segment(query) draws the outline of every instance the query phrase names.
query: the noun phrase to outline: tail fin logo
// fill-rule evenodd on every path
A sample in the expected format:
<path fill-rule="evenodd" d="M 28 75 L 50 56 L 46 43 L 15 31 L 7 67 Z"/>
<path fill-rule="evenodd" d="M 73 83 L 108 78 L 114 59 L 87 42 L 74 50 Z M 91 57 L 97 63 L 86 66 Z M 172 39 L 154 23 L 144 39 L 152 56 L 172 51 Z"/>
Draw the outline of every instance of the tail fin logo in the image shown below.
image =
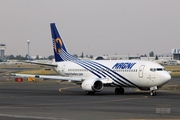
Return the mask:
<path fill-rule="evenodd" d="M 61 39 L 60 38 L 56 38 L 56 40 L 54 42 L 54 49 L 57 54 L 59 54 L 61 52 L 62 46 L 63 44 Z"/>

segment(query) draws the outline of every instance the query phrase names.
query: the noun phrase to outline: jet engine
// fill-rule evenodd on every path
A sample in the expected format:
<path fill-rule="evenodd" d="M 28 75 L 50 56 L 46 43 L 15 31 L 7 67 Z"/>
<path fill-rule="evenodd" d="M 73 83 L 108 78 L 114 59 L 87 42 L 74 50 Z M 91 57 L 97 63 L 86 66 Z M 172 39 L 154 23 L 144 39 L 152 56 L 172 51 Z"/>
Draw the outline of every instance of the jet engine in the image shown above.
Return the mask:
<path fill-rule="evenodd" d="M 83 82 L 81 85 L 82 89 L 86 91 L 89 91 L 98 92 L 102 91 L 104 86 L 103 85 L 102 81 L 97 79 L 88 79 L 84 81 Z"/>

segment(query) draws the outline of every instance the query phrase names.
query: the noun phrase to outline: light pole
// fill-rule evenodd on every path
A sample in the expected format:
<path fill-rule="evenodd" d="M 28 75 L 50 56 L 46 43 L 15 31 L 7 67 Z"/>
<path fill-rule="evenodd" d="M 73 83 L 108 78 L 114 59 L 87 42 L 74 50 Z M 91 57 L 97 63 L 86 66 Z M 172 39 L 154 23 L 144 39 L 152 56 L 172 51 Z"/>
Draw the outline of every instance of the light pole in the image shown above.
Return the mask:
<path fill-rule="evenodd" d="M 30 60 L 29 49 L 30 40 L 27 40 L 28 48 L 28 60 Z"/>

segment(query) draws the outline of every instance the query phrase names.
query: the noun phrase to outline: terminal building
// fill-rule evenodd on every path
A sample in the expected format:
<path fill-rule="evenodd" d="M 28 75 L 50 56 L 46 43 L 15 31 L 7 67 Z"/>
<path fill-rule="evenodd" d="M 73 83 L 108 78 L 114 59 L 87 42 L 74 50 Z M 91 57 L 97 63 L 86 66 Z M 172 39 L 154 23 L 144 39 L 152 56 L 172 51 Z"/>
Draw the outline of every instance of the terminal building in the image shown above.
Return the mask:
<path fill-rule="evenodd" d="M 174 56 L 175 59 L 171 58 L 173 57 L 172 55 L 163 57 L 164 56 L 158 56 L 157 60 L 156 57 L 156 56 L 152 57 L 146 56 L 148 57 L 143 57 L 136 55 L 111 55 L 101 56 L 97 56 L 93 59 L 100 60 L 138 60 L 149 61 L 153 61 L 163 65 L 180 65 L 180 61 L 179 57 L 180 59 L 180 54 L 176 54 L 178 53 L 174 54 L 175 58 Z"/>
<path fill-rule="evenodd" d="M 172 49 L 172 54 L 173 60 L 180 60 L 180 49 Z"/>
<path fill-rule="evenodd" d="M 5 53 L 6 45 L 4 44 L 0 44 L 0 61 L 4 61 L 5 59 Z"/>
<path fill-rule="evenodd" d="M 146 56 L 148 57 L 141 57 L 141 56 L 137 54 L 138 55 L 106 55 L 98 56 L 94 57 L 94 59 L 99 60 L 103 60 L 101 59 L 108 60 L 132 60 L 134 59 L 148 61 L 153 61 L 163 65 L 180 65 L 180 49 L 172 49 L 172 52 L 167 54 L 168 55 L 158 55 L 156 59 L 156 56 L 152 57 Z"/>
<path fill-rule="evenodd" d="M 101 59 L 108 60 L 129 60 L 136 59 L 140 59 L 140 56 L 138 55 L 105 55 L 101 56 L 97 56 L 93 59 L 99 60 L 103 60 Z"/>

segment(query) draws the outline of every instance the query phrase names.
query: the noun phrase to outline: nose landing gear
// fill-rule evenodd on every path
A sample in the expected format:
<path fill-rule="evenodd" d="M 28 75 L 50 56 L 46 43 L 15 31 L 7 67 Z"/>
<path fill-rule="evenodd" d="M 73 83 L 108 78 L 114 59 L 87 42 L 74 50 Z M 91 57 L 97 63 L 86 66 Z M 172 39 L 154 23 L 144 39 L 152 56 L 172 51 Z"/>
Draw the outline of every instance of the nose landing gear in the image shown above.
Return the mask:
<path fill-rule="evenodd" d="M 154 87 L 150 87 L 151 92 L 150 93 L 151 96 L 156 96 L 156 94 L 157 86 L 152 86 Z"/>
<path fill-rule="evenodd" d="M 151 96 L 156 96 L 156 91 L 154 90 L 153 89 L 150 93 Z"/>

